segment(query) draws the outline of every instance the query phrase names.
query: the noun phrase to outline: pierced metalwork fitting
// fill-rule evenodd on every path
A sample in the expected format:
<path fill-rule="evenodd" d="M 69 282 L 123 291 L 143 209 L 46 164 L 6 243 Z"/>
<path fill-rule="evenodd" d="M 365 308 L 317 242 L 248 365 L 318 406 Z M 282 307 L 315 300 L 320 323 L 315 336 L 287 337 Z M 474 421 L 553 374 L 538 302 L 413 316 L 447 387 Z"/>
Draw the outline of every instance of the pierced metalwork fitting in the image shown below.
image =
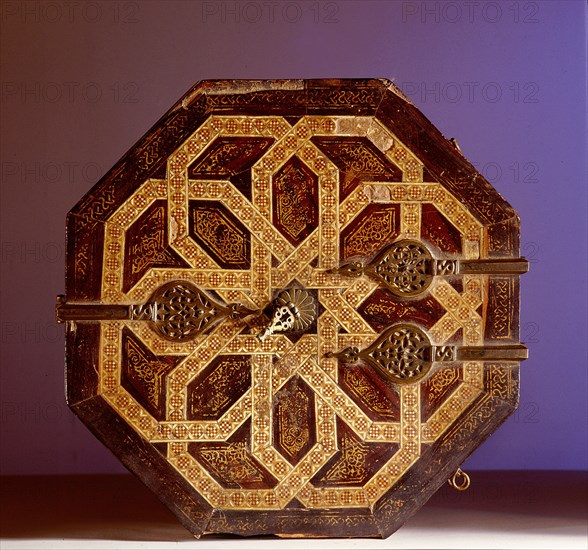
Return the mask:
<path fill-rule="evenodd" d="M 275 302 L 273 315 L 271 320 L 262 333 L 258 335 L 258 340 L 263 341 L 270 336 L 278 332 L 298 331 L 307 329 L 316 318 L 316 304 L 311 294 L 304 290 L 300 289 L 293 289 L 281 292 Z"/>
<path fill-rule="evenodd" d="M 223 304 L 215 300 L 191 283 L 184 281 L 172 281 L 161 286 L 146 303 L 129 305 L 115 304 L 75 304 L 67 303 L 64 296 L 57 296 L 56 317 L 58 323 L 69 321 L 115 320 L 148 321 L 151 325 L 163 338 L 174 341 L 188 341 L 209 330 L 217 324 L 227 318 L 239 319 L 257 312 L 238 304 Z"/>
<path fill-rule="evenodd" d="M 416 325 L 404 323 L 390 326 L 367 348 L 361 351 L 353 347 L 346 348 L 338 352 L 328 352 L 325 356 L 329 358 L 336 358 L 345 363 L 355 363 L 361 360 L 377 369 L 394 382 L 400 384 L 411 384 L 422 380 L 431 370 L 434 363 L 441 362 L 483 361 L 518 362 L 528 358 L 528 349 L 522 344 L 488 346 L 484 347 L 443 345 L 439 346 L 432 345 L 428 335 Z"/>
<path fill-rule="evenodd" d="M 521 274 L 527 272 L 529 268 L 529 263 L 525 258 L 503 259 L 463 260 L 453 259 L 435 259 L 427 248 L 419 241 L 403 239 L 394 243 L 379 254 L 368 264 L 356 261 L 345 264 L 330 272 L 350 277 L 360 277 L 364 274 L 376 280 L 397 296 L 410 297 L 421 294 L 429 287 L 435 276 L 447 276 L 461 274 Z"/>

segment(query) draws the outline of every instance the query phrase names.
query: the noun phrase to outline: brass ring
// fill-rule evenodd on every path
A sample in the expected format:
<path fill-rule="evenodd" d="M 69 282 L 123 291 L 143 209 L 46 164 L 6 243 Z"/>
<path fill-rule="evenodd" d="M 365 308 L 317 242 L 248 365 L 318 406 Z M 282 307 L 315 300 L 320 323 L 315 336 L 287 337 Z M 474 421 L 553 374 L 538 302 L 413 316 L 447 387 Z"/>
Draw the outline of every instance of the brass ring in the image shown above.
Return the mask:
<path fill-rule="evenodd" d="M 469 475 L 461 470 L 461 468 L 458 468 L 451 478 L 448 481 L 449 485 L 455 489 L 460 491 L 464 491 L 468 489 L 470 485 L 471 481 Z"/>

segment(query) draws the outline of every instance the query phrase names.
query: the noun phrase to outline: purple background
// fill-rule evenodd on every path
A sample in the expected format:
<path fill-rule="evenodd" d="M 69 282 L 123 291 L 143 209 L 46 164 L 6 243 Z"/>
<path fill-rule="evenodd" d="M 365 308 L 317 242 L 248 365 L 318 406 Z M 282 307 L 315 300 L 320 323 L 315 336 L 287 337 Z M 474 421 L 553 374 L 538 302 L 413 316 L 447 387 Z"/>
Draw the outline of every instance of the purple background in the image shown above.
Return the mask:
<path fill-rule="evenodd" d="M 468 469 L 585 469 L 587 464 L 586 255 L 586 5 L 584 1 L 526 2 L 377 2 L 365 1 L 305 2 L 45 2 L 1 1 L 2 266 L 1 325 L 1 473 L 123 472 L 123 468 L 68 410 L 63 397 L 63 328 L 54 324 L 54 296 L 64 290 L 64 227 L 66 211 L 198 80 L 224 78 L 391 77 L 447 137 L 456 137 L 464 153 L 522 215 L 522 252 L 532 261 L 532 270 L 522 278 L 522 338 L 529 345 L 531 358 L 522 365 L 521 409 L 464 464 Z"/>

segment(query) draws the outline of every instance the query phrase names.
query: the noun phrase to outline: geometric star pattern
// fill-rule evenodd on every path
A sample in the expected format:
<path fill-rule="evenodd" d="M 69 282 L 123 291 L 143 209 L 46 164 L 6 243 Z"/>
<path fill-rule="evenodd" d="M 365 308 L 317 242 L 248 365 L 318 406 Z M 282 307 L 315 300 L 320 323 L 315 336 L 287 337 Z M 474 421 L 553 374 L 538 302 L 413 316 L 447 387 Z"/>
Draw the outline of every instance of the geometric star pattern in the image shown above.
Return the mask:
<path fill-rule="evenodd" d="M 387 536 L 403 524 L 516 407 L 518 395 L 518 364 L 495 361 L 436 362 L 417 382 L 401 384 L 365 359 L 394 323 L 412 322 L 438 351 L 444 346 L 468 347 L 519 344 L 518 276 L 510 273 L 453 273 L 450 266 L 502 265 L 501 260 L 519 259 L 519 221 L 515 211 L 391 83 L 378 80 L 313 80 L 305 81 L 212 81 L 198 84 L 180 100 L 67 215 L 66 311 L 84 311 L 91 319 L 66 320 L 67 395 L 70 407 L 132 472 L 136 473 L 197 537 L 203 533 L 268 534 L 327 536 Z M 422 266 L 444 270 L 425 276 L 426 289 L 416 296 L 399 295 L 374 269 L 389 268 L 383 252 L 399 240 L 407 251 L 423 245 Z M 316 316 L 307 329 L 258 337 L 268 326 L 272 302 L 286 289 L 304 289 L 316 304 Z M 189 323 L 212 322 L 184 339 L 174 338 L 160 317 L 172 316 L 188 302 Z M 342 360 L 348 348 L 363 350 L 358 362 Z M 364 264 L 354 277 L 346 275 L 357 260 Z M 182 314 L 168 326 L 181 326 Z M 94 311 L 109 313 L 96 320 Z"/>
<path fill-rule="evenodd" d="M 148 180 L 106 223 L 107 261 L 103 279 L 103 293 L 113 303 L 141 302 L 158 286 L 170 280 L 187 279 L 231 302 L 239 301 L 253 308 L 264 308 L 277 290 L 296 283 L 317 292 L 322 309 L 315 334 L 307 334 L 294 344 L 283 334 L 261 343 L 242 321 L 226 322 L 211 333 L 186 343 L 158 341 L 154 334 L 144 342 L 160 354 L 186 356 L 166 377 L 166 421 L 156 421 L 121 387 L 119 371 L 101 375 L 103 396 L 149 441 L 168 444 L 166 458 L 212 506 L 229 509 L 282 509 L 295 499 L 308 508 L 373 506 L 419 457 L 422 444 L 434 442 L 481 392 L 483 368 L 478 362 L 464 363 L 459 384 L 438 406 L 425 423 L 420 420 L 420 386 L 402 387 L 399 393 L 401 417 L 398 421 L 372 420 L 365 411 L 379 388 L 360 382 L 351 391 L 338 383 L 338 360 L 324 357 L 327 351 L 372 343 L 379 335 L 356 310 L 378 287 L 368 279 L 350 279 L 325 273 L 340 262 L 340 232 L 352 235 L 355 254 L 372 254 L 370 232 L 392 223 L 388 240 L 420 238 L 422 206 L 432 205 L 450 221 L 461 236 L 463 258 L 476 259 L 483 244 L 481 225 L 440 183 L 421 181 L 422 166 L 399 141 L 371 117 L 361 121 L 356 132 L 391 165 L 387 173 L 402 173 L 401 181 L 360 181 L 343 200 L 339 200 L 339 167 L 314 143 L 313 138 L 336 137 L 343 117 L 303 116 L 293 127 L 283 117 L 211 117 L 168 160 L 167 181 Z M 126 294 L 108 266 L 124 265 L 124 231 L 150 207 L 167 200 L 169 245 L 190 268 L 152 267 Z M 249 389 L 218 420 L 189 420 L 188 386 L 216 356 L 249 356 L 251 377 Z M 260 135 L 273 143 L 251 167 L 251 201 L 229 180 L 191 180 L 187 169 L 210 143 L 226 136 L 249 138 Z M 462 294 L 440 278 L 428 290 L 445 312 L 430 330 L 436 345 L 443 345 L 461 329 L 463 344 L 476 345 L 484 339 L 482 321 L 477 309 L 483 302 L 483 276 L 469 275 L 465 280 Z M 308 234 L 298 245 L 276 228 L 272 179 L 293 159 L 317 180 L 317 218 L 300 219 Z M 190 201 L 221 206 L 239 221 L 232 230 L 237 236 L 247 231 L 251 269 L 228 269 L 191 237 Z M 248 456 L 277 482 L 263 487 L 262 481 L 239 488 L 225 487 L 210 472 L 210 460 L 223 460 L 223 453 L 207 453 L 207 463 L 188 451 L 191 442 L 227 442 L 246 421 L 251 424 Z M 284 416 L 298 410 L 301 420 L 310 417 L 315 424 L 297 437 L 306 452 L 292 465 L 291 455 L 279 453 L 273 422 L 279 422 L 279 410 Z M 364 481 L 353 486 L 335 481 L 315 487 L 313 477 L 339 455 L 350 458 L 336 467 L 371 473 Z M 269 415 L 275 395 L 294 378 L 303 381 L 309 395 L 293 408 L 277 408 Z M 119 349 L 124 325 L 143 337 L 148 330 L 135 321 L 109 322 L 102 343 L 104 361 L 110 348 Z M 398 217 L 364 218 L 361 213 L 371 208 L 398 208 Z M 373 454 L 370 446 L 379 444 L 386 450 Z M 294 202 L 288 219 L 306 212 L 296 212 Z M 311 431 L 316 434 L 314 444 L 308 445 Z M 228 226 L 232 219 L 225 215 L 223 223 Z M 329 150 L 334 150 L 338 141 L 332 140 Z M 393 146 L 385 150 L 378 149 L 391 142 Z"/>

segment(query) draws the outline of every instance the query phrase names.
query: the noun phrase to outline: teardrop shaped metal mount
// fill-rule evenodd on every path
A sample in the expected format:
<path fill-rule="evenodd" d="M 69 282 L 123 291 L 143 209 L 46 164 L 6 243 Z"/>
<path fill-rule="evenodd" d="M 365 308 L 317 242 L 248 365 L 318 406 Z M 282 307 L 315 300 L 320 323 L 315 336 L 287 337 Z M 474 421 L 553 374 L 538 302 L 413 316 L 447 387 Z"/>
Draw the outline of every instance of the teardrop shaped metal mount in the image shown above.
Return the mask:
<path fill-rule="evenodd" d="M 500 345 L 480 347 L 444 345 L 433 345 L 426 332 L 416 325 L 409 323 L 394 324 L 384 330 L 370 346 L 363 350 L 352 347 L 346 348 L 338 352 L 328 352 L 326 357 L 339 359 L 342 363 L 355 363 L 361 361 L 375 368 L 397 384 L 411 384 L 423 380 L 431 371 L 435 363 L 459 363 L 466 361 L 520 362 L 528 358 L 528 350 L 524 344 Z"/>
<path fill-rule="evenodd" d="M 357 261 L 348 263 L 331 271 L 344 276 L 357 277 L 365 274 L 378 281 L 395 295 L 402 297 L 411 297 L 419 295 L 426 291 L 432 282 L 435 276 L 447 276 L 465 274 L 523 274 L 529 270 L 529 262 L 523 258 L 480 259 L 476 260 L 435 259 L 424 244 L 415 240 L 401 239 L 386 248 L 367 264 Z"/>
<path fill-rule="evenodd" d="M 129 305 L 117 304 L 68 304 L 63 296 L 58 296 L 56 311 L 57 322 L 74 321 L 122 320 L 141 321 L 148 321 L 154 330 L 165 339 L 173 341 L 189 341 L 213 328 L 217 324 L 227 318 L 242 318 L 257 312 L 244 307 L 240 304 L 222 304 L 188 281 L 171 281 L 158 288 L 146 303 Z"/>

